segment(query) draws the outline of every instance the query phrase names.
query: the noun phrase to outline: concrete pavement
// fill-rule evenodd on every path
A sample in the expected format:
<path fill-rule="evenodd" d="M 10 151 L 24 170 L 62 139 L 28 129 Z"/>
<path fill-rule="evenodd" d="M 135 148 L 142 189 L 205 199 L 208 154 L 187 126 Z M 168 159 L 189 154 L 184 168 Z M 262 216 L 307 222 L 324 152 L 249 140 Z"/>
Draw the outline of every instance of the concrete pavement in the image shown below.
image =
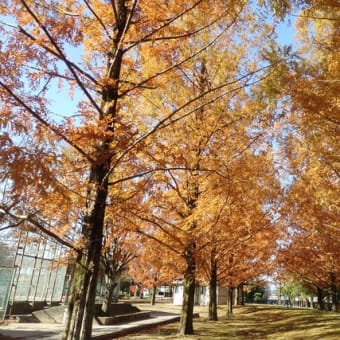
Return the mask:
<path fill-rule="evenodd" d="M 178 314 L 174 314 L 162 312 L 155 312 L 151 312 L 151 318 L 127 323 L 107 326 L 93 324 L 92 339 L 100 340 L 109 339 L 116 339 L 122 336 L 144 329 L 149 328 L 168 323 L 179 321 L 180 318 Z M 60 340 L 63 327 L 61 324 L 51 323 L 19 323 L 11 322 L 9 323 L 0 325 L 0 340 L 35 340 L 39 339 L 50 340 Z"/>

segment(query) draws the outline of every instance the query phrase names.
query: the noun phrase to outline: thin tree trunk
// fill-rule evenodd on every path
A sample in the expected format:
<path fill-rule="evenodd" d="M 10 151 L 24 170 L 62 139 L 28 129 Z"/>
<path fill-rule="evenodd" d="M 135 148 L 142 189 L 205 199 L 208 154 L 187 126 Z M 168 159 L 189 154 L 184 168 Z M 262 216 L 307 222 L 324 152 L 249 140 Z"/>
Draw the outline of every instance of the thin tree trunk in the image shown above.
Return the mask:
<path fill-rule="evenodd" d="M 186 269 L 184 275 L 184 279 L 183 283 L 184 287 L 183 294 L 183 300 L 181 313 L 180 324 L 178 332 L 179 335 L 190 335 L 194 333 L 193 326 L 193 311 L 194 307 L 195 287 L 195 260 L 193 254 L 193 250 L 196 245 L 192 244 L 188 247 L 188 251 L 185 259 L 186 261 Z"/>
<path fill-rule="evenodd" d="M 81 311 L 79 311 L 79 305 L 85 303 L 80 299 L 84 298 L 84 294 L 82 294 L 81 290 L 84 285 L 83 281 L 85 276 L 84 269 L 84 265 L 80 264 L 83 259 L 84 261 L 84 257 L 81 257 L 76 260 L 72 281 L 72 284 L 70 300 L 68 306 L 66 316 L 66 320 L 63 331 L 62 339 L 71 339 L 75 338 L 75 329 L 80 328 L 79 323 L 77 327 L 77 315 L 81 314 L 80 316 L 82 317 Z"/>
<path fill-rule="evenodd" d="M 281 305 L 282 302 L 281 299 L 282 301 L 281 296 L 281 292 L 282 286 L 281 288 L 281 284 L 280 282 L 278 289 L 278 305 Z"/>
<path fill-rule="evenodd" d="M 151 305 L 155 305 L 156 298 L 157 286 L 156 284 L 153 285 L 152 296 L 151 301 Z"/>
<path fill-rule="evenodd" d="M 336 278 L 336 274 L 333 272 L 330 273 L 331 289 L 331 293 L 332 305 L 331 307 L 332 311 L 336 311 L 337 309 L 338 300 L 337 297 L 337 291 Z"/>
<path fill-rule="evenodd" d="M 106 274 L 105 277 L 106 282 L 105 285 L 105 294 L 101 309 L 103 313 L 107 314 L 109 311 L 110 307 L 112 303 L 114 288 L 115 290 L 116 285 L 114 277 L 113 277 L 108 274 Z"/>
<path fill-rule="evenodd" d="M 77 262 L 71 300 L 68 314 L 68 318 L 63 336 L 63 339 L 71 340 L 87 340 L 91 338 L 92 328 L 92 322 L 94 314 L 94 308 L 96 293 L 96 286 L 100 263 L 100 258 L 102 246 L 103 224 L 105 213 L 105 203 L 107 195 L 107 181 L 105 180 L 106 174 L 109 168 L 109 161 L 93 165 L 90 178 L 90 183 L 102 183 L 103 185 L 94 184 L 88 191 L 88 203 L 83 222 L 83 235 L 86 243 L 83 254 Z"/>
<path fill-rule="evenodd" d="M 88 209 L 84 217 L 83 225 L 84 229 L 84 235 L 87 241 L 87 256 L 85 258 L 85 267 L 83 285 L 81 292 L 81 297 L 79 303 L 79 309 L 77 315 L 76 327 L 74 331 L 73 339 L 77 340 L 79 339 L 86 340 L 91 339 L 93 316 L 94 318 L 94 309 L 96 294 L 97 279 L 99 271 L 102 246 L 103 230 L 107 192 L 107 182 L 106 175 L 109 170 L 110 164 L 107 160 L 104 164 L 94 165 L 91 172 L 92 176 L 91 182 L 97 183 L 93 191 L 88 193 L 89 198 Z M 99 183 L 103 184 L 98 187 Z"/>
<path fill-rule="evenodd" d="M 92 331 L 92 326 L 94 315 L 94 309 L 95 303 L 97 282 L 100 264 L 100 258 L 102 246 L 102 227 L 97 229 L 101 229 L 101 232 L 98 233 L 98 240 L 97 238 L 91 243 L 93 246 L 89 252 L 89 256 L 87 266 L 87 273 L 86 277 L 88 278 L 88 288 L 86 289 L 84 317 L 81 326 L 81 335 L 80 339 L 86 340 L 91 339 Z M 104 221 L 105 208 L 104 204 L 102 221 Z"/>
<path fill-rule="evenodd" d="M 211 269 L 209 287 L 209 317 L 208 315 L 209 320 L 216 321 L 218 320 L 217 309 L 217 262 L 215 258 L 214 252 L 212 250 L 211 259 Z"/>
<path fill-rule="evenodd" d="M 324 295 L 323 297 L 323 292 L 321 288 L 319 287 L 317 287 L 317 295 L 319 308 L 322 312 L 325 309 L 323 299 Z"/>
<path fill-rule="evenodd" d="M 244 298 L 243 287 L 243 283 L 241 283 L 237 288 L 237 292 L 236 297 L 237 295 L 236 304 L 237 305 L 244 305 Z"/>
<path fill-rule="evenodd" d="M 234 288 L 233 295 L 233 305 L 237 306 L 238 304 L 238 300 L 239 288 L 238 286 Z"/>
<path fill-rule="evenodd" d="M 227 290 L 227 297 L 226 314 L 227 318 L 230 318 L 233 313 L 233 289 L 232 287 L 228 287 Z"/>
<path fill-rule="evenodd" d="M 184 274 L 184 283 L 183 300 L 179 331 L 177 332 L 181 335 L 189 335 L 194 333 L 193 326 L 193 315 L 195 292 L 195 273 L 196 269 L 195 256 L 196 240 L 194 232 L 197 226 L 197 221 L 192 221 L 191 225 L 188 231 L 190 239 L 183 254 L 186 264 L 186 268 Z M 199 180 L 198 182 L 200 167 L 200 161 L 202 149 L 199 141 L 192 151 L 194 152 L 193 160 L 191 165 L 192 169 L 189 174 L 187 181 L 188 189 L 187 200 L 186 204 L 189 209 L 188 217 L 192 216 L 197 206 L 199 195 Z M 206 68 L 204 62 L 202 62 L 200 72 L 198 79 L 200 92 L 203 94 L 208 85 Z M 195 116 L 197 124 L 201 125 L 204 111 L 203 109 L 196 111 Z"/>

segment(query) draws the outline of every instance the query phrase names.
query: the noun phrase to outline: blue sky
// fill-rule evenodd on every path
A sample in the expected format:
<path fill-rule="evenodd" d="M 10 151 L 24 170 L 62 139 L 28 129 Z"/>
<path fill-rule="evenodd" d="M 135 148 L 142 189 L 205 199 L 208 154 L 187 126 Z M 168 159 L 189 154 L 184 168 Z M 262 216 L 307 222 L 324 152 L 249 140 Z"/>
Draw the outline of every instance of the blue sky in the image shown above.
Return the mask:
<path fill-rule="evenodd" d="M 279 37 L 278 40 L 282 45 L 285 45 L 294 44 L 294 38 L 295 34 L 294 25 L 295 17 L 291 17 L 287 19 L 284 22 L 280 23 L 276 30 Z"/>

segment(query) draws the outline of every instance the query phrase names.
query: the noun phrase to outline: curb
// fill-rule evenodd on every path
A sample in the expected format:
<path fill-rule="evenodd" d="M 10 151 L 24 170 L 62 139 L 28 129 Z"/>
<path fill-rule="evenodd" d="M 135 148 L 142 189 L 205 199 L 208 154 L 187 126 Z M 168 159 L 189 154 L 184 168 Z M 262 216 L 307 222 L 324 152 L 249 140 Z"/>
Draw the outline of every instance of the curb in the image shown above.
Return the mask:
<path fill-rule="evenodd" d="M 180 320 L 180 316 L 175 316 L 171 318 L 166 320 L 163 320 L 156 322 L 146 324 L 142 324 L 119 330 L 108 333 L 95 336 L 92 336 L 91 339 L 96 340 L 107 340 L 116 339 L 119 337 L 125 336 L 136 332 L 164 325 L 175 322 L 179 322 Z M 199 313 L 194 313 L 192 318 L 199 318 Z"/>
<path fill-rule="evenodd" d="M 175 322 L 177 322 L 180 320 L 180 316 L 177 316 L 170 319 L 156 322 L 148 324 L 143 325 L 143 324 L 120 330 L 111 332 L 112 333 L 101 334 L 103 335 L 92 336 L 91 339 L 98 340 L 106 340 L 113 339 L 143 330 L 153 328 L 153 327 L 167 324 Z"/>

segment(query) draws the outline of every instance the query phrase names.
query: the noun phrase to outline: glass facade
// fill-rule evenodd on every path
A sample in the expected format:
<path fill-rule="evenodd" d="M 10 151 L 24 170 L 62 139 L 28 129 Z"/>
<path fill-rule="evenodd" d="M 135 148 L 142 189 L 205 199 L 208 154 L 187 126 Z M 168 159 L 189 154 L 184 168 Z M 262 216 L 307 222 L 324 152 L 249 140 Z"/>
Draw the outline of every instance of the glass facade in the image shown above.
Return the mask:
<path fill-rule="evenodd" d="M 6 311 L 10 314 L 15 314 L 15 305 L 21 302 L 26 302 L 34 311 L 34 305 L 51 305 L 60 303 L 63 299 L 65 278 L 67 269 L 66 253 L 66 249 L 54 241 L 49 240 L 41 234 L 37 234 L 29 231 L 21 232 L 16 241 L 3 241 L 0 245 L 0 320 L 5 318 Z"/>

